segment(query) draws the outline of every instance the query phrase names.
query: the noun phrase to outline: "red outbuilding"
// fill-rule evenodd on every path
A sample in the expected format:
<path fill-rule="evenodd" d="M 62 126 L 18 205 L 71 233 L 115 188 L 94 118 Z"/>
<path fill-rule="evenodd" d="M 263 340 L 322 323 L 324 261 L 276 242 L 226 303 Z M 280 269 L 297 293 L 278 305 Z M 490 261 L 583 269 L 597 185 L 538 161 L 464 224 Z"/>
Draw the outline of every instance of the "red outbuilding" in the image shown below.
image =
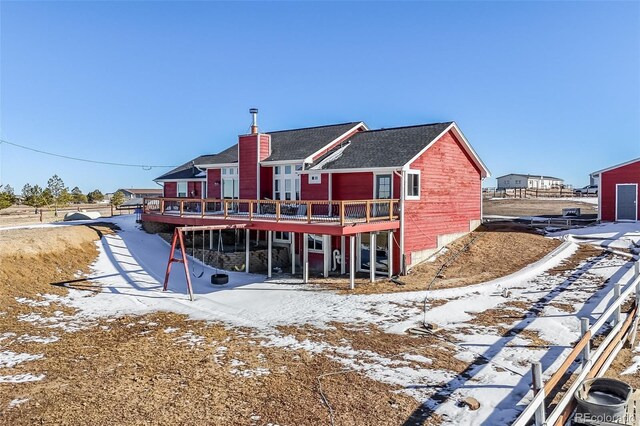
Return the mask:
<path fill-rule="evenodd" d="M 147 200 L 142 218 L 149 229 L 152 222 L 179 225 L 242 225 L 247 252 L 245 266 L 249 270 L 249 241 L 269 247 L 268 275 L 271 274 L 272 247 L 279 247 L 279 253 L 289 253 L 291 271 L 302 270 L 306 282 L 309 270 L 323 271 L 324 277 L 332 270 L 339 274 L 367 271 L 371 277 L 402 274 L 452 240 L 473 230 L 482 222 L 482 180 L 490 174 L 455 122 L 449 122 L 373 130 L 360 121 L 291 130 L 260 132 L 257 127 L 256 110 L 251 110 L 254 119 L 250 134 L 240 135 L 236 144 L 216 154 L 202 155 L 157 178 L 156 182 L 164 184 L 164 198 Z"/>
<path fill-rule="evenodd" d="M 639 192 L 640 184 L 640 157 L 633 160 L 591 173 L 592 179 L 599 181 L 598 195 L 599 201 L 598 219 L 605 222 L 618 221 L 637 221 L 640 216 Z"/>

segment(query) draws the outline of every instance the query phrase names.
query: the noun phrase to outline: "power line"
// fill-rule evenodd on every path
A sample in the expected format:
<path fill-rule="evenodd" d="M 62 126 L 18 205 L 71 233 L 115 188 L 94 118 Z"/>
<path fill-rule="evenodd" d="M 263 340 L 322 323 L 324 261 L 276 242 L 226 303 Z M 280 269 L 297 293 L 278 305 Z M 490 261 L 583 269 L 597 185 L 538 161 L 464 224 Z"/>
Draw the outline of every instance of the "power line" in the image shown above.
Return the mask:
<path fill-rule="evenodd" d="M 145 170 L 150 170 L 153 168 L 173 168 L 177 166 L 172 165 L 159 165 L 137 164 L 133 164 L 113 162 L 94 160 L 87 159 L 58 154 L 37 149 L 18 144 L 2 139 L 0 139 L 0 145 L 5 144 L 42 154 L 71 160 L 84 162 L 98 164 L 115 166 L 128 167 L 132 167 L 141 168 Z"/>

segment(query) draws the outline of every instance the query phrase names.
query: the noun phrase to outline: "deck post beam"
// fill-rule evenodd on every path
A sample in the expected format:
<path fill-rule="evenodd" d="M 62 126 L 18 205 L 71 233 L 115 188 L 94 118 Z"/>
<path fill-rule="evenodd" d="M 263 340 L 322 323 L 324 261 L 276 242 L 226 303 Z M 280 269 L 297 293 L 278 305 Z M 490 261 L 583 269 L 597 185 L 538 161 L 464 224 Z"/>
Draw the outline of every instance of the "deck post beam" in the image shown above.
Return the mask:
<path fill-rule="evenodd" d="M 349 286 L 352 291 L 355 287 L 355 252 L 356 238 L 352 234 L 349 238 L 349 249 L 350 253 L 349 258 Z"/>
<path fill-rule="evenodd" d="M 213 230 L 209 230 L 209 250 L 213 250 Z"/>
<path fill-rule="evenodd" d="M 341 259 L 340 272 L 343 276 L 346 272 L 346 243 L 345 245 L 346 240 L 345 235 L 341 236 Z"/>
<path fill-rule="evenodd" d="M 329 273 L 329 269 L 331 258 L 331 244 L 330 246 L 331 237 L 328 235 L 322 235 L 323 245 L 323 277 L 328 279 Z"/>
<path fill-rule="evenodd" d="M 375 282 L 376 267 L 377 259 L 377 244 L 376 239 L 377 236 L 375 232 L 370 232 L 369 259 L 370 282 Z"/>
<path fill-rule="evenodd" d="M 268 249 L 268 257 L 267 255 L 268 263 L 268 278 L 272 278 L 272 237 L 273 231 L 269 230 L 267 231 Z"/>
<path fill-rule="evenodd" d="M 309 276 L 308 261 L 308 235 L 307 233 L 303 233 L 303 266 L 302 264 L 303 272 L 303 281 L 305 284 L 308 283 Z"/>
<path fill-rule="evenodd" d="M 387 236 L 388 241 L 387 242 L 387 253 L 388 251 L 387 257 L 387 261 L 388 277 L 392 279 L 393 273 L 393 233 L 392 231 L 388 231 Z"/>
<path fill-rule="evenodd" d="M 249 270 L 250 256 L 250 233 L 249 229 L 245 229 L 245 251 L 246 249 L 245 258 L 245 272 L 249 274 L 250 268 Z"/>
<path fill-rule="evenodd" d="M 291 271 L 292 275 L 295 275 L 296 271 L 296 256 L 295 249 L 296 247 L 295 242 L 296 234 L 293 232 L 290 233 L 291 239 L 291 243 L 290 247 L 291 251 Z"/>

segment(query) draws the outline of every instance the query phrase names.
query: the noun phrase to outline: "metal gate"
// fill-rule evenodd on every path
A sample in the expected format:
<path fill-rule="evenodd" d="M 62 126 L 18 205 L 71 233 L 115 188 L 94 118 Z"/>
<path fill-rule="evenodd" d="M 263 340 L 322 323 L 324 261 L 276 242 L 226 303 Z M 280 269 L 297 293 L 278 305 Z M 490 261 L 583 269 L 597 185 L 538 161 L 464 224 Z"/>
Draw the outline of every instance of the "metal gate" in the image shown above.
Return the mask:
<path fill-rule="evenodd" d="M 637 220 L 637 184 L 618 184 L 616 187 L 616 221 L 633 221 Z"/>

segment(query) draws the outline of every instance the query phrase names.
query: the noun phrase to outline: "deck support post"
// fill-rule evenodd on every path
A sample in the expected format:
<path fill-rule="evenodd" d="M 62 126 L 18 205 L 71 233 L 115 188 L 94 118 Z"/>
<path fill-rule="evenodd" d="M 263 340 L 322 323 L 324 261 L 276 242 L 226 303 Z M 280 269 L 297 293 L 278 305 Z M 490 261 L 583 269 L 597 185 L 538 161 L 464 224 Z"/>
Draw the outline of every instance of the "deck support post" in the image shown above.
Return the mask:
<path fill-rule="evenodd" d="M 268 251 L 267 255 L 268 265 L 267 264 L 268 271 L 268 275 L 267 273 L 268 278 L 272 278 L 272 235 L 273 231 L 269 230 L 267 232 L 268 247 L 267 251 Z"/>
<path fill-rule="evenodd" d="M 387 240 L 388 238 L 387 247 L 387 261 L 388 277 L 392 279 L 393 273 L 393 233 L 394 232 L 390 231 L 387 234 Z"/>
<path fill-rule="evenodd" d="M 375 282 L 375 278 L 377 258 L 377 236 L 375 232 L 371 232 L 370 235 L 369 260 L 370 282 Z"/>
<path fill-rule="evenodd" d="M 328 279 L 329 273 L 329 267 L 331 259 L 331 237 L 328 235 L 322 235 L 323 245 L 323 277 Z"/>
<path fill-rule="evenodd" d="M 355 253 L 356 237 L 352 235 L 349 238 L 349 286 L 352 291 L 355 287 Z"/>
<path fill-rule="evenodd" d="M 296 271 L 296 254 L 295 249 L 296 247 L 295 242 L 296 234 L 292 232 L 291 233 L 291 247 L 290 245 L 291 253 L 291 271 L 292 275 L 295 275 Z"/>
<path fill-rule="evenodd" d="M 250 268 L 249 270 L 250 256 L 250 233 L 249 229 L 245 229 L 245 251 L 246 249 L 245 258 L 245 272 L 249 274 Z"/>
<path fill-rule="evenodd" d="M 303 233 L 303 240 L 302 244 L 303 248 L 303 262 L 302 266 L 303 270 L 303 281 L 305 284 L 308 283 L 309 276 L 308 261 L 308 235 L 307 233 Z"/>
<path fill-rule="evenodd" d="M 346 248 L 345 241 L 346 237 L 344 236 L 345 235 L 341 236 L 341 249 L 340 254 L 341 252 L 341 257 L 340 274 L 343 275 L 346 273 Z"/>
<path fill-rule="evenodd" d="M 209 250 L 213 250 L 213 230 L 209 230 Z"/>

